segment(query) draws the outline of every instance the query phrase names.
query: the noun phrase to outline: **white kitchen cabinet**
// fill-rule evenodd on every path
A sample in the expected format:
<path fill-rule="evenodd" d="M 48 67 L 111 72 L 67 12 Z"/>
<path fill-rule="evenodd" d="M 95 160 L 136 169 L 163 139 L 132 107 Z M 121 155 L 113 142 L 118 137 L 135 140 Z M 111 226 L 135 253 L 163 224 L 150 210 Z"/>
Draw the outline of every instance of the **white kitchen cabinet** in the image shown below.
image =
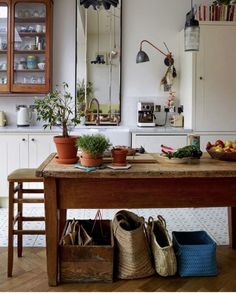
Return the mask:
<path fill-rule="evenodd" d="M 202 22 L 200 25 L 200 48 L 199 52 L 184 52 L 183 32 L 181 32 L 180 37 L 180 103 L 184 105 L 185 127 L 198 131 L 235 131 L 236 119 L 235 111 L 236 107 L 236 84 L 235 79 L 236 57 L 236 22 Z"/>
<path fill-rule="evenodd" d="M 23 168 L 28 167 L 28 135 L 11 135 L 6 134 L 0 136 L 0 160 L 1 164 L 0 171 L 0 196 L 5 196 L 8 194 L 7 177 L 9 173 L 18 168 Z"/>
<path fill-rule="evenodd" d="M 146 151 L 146 152 L 155 153 L 161 153 L 161 144 L 165 145 L 170 146 L 176 149 L 184 146 L 187 145 L 187 134 L 166 134 L 140 133 L 132 133 L 132 147 L 134 148 L 138 148 L 142 146 L 143 146 Z"/>
<path fill-rule="evenodd" d="M 56 152 L 56 148 L 54 143 L 53 140 L 53 136 L 55 135 L 36 134 L 33 135 L 29 135 L 28 139 L 29 141 L 29 167 L 32 168 L 38 167 L 48 156 L 51 152 Z"/>
<path fill-rule="evenodd" d="M 34 168 L 38 167 L 46 158 L 51 152 L 55 152 L 55 147 L 53 142 L 53 138 L 54 134 L 19 134 L 11 133 L 7 134 L 3 133 L 5 134 L 0 134 L 0 160 L 1 164 L 0 169 L 0 197 L 6 197 L 8 194 L 8 186 L 7 177 L 9 173 L 18 168 L 28 168 L 26 167 Z"/>

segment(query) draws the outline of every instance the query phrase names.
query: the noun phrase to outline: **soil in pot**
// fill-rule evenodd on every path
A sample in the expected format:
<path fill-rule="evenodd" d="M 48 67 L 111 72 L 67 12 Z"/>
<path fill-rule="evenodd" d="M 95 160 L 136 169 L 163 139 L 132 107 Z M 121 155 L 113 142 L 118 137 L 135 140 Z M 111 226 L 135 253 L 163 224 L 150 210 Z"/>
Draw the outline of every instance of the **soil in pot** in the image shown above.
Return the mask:
<path fill-rule="evenodd" d="M 80 156 L 80 162 L 82 166 L 91 167 L 96 167 L 102 165 L 103 161 L 103 157 L 104 156 L 100 155 L 95 156 L 90 154 L 83 151 L 81 155 Z"/>
<path fill-rule="evenodd" d="M 114 148 L 111 150 L 112 156 L 112 165 L 117 166 L 125 166 L 127 165 L 126 158 L 128 151 L 127 149 L 121 148 Z"/>
<path fill-rule="evenodd" d="M 53 138 L 56 145 L 57 153 L 56 159 L 58 163 L 67 164 L 72 164 L 77 162 L 78 160 L 77 154 L 76 139 L 79 137 L 75 136 L 73 136 L 65 137 L 57 136 Z"/>

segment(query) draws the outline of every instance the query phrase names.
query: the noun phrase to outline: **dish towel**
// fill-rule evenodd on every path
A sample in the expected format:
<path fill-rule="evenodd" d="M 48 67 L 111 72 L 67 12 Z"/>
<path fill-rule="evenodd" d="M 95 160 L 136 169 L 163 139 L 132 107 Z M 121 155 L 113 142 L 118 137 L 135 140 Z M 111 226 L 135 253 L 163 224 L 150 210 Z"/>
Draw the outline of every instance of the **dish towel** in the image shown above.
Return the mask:
<path fill-rule="evenodd" d="M 80 163 L 78 163 L 75 165 L 75 169 L 76 168 L 83 170 L 87 172 L 91 172 L 99 169 L 105 169 L 106 167 L 107 166 L 103 164 L 99 166 L 93 167 L 82 166 Z"/>

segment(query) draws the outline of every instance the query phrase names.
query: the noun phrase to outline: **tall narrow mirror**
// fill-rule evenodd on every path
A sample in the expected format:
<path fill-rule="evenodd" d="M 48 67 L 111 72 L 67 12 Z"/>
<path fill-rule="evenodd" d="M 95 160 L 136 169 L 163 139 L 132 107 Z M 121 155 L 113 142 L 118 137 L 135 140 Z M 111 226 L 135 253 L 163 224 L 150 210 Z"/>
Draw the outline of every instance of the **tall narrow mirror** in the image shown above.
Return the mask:
<path fill-rule="evenodd" d="M 104 7 L 101 1 L 95 1 L 99 5 L 92 5 L 87 8 L 80 4 L 81 1 L 77 0 L 77 32 L 76 51 L 77 55 L 76 72 L 76 76 L 77 114 L 86 125 L 117 125 L 120 121 L 120 111 L 121 105 L 120 101 L 121 77 L 121 0 L 116 2 L 119 2 L 117 6 Z"/>

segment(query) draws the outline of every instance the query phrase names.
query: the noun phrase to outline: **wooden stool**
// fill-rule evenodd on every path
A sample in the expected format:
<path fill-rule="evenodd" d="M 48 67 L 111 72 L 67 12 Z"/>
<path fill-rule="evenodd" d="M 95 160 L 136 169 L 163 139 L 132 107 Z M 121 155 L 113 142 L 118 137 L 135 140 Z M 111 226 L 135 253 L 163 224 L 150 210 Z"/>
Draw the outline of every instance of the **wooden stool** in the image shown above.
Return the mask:
<path fill-rule="evenodd" d="M 36 169 L 28 169 L 18 169 L 14 171 L 8 176 L 9 188 L 9 215 L 8 238 L 8 277 L 12 277 L 13 263 L 13 245 L 14 235 L 17 235 L 17 245 L 18 257 L 22 257 L 22 241 L 23 235 L 44 235 L 46 230 L 23 230 L 23 221 L 45 221 L 45 217 L 23 217 L 23 203 L 44 203 L 44 198 L 24 198 L 23 195 L 27 194 L 44 193 L 44 189 L 25 189 L 23 184 L 27 182 L 43 182 L 43 178 L 34 176 Z M 17 213 L 18 214 L 14 215 L 14 204 L 17 204 Z M 13 228 L 17 222 L 17 229 Z M 16 197 L 14 196 L 16 192 Z"/>

